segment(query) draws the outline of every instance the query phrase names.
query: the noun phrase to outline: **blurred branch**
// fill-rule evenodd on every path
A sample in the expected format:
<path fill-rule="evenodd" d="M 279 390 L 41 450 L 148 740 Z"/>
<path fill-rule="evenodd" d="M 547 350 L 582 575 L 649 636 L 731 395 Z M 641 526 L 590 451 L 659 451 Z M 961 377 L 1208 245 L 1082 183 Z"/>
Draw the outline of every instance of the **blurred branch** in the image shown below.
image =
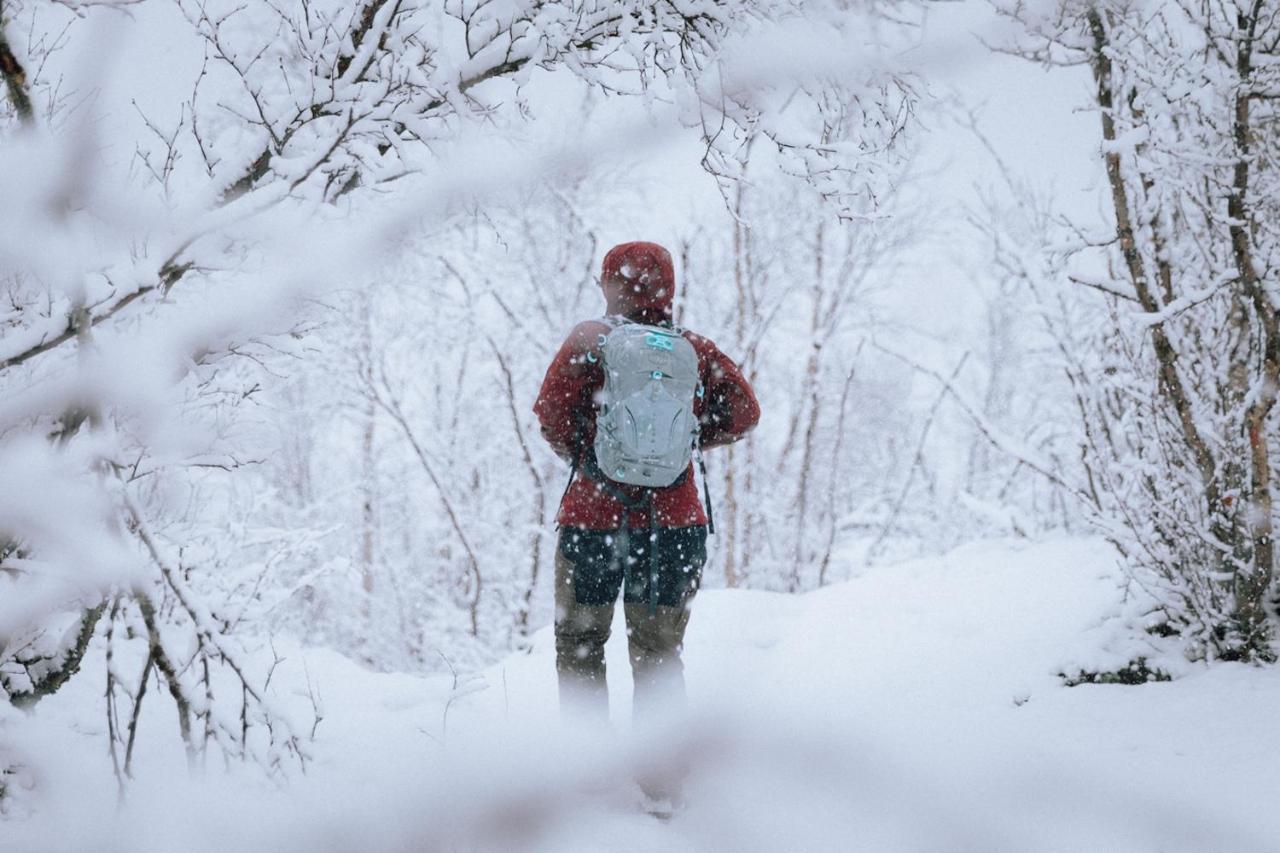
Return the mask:
<path fill-rule="evenodd" d="M 4 33 L 3 21 L 0 21 L 0 73 L 4 78 L 7 87 L 9 98 L 21 123 L 27 126 L 34 125 L 34 111 L 27 89 L 26 71 L 13 52 Z"/>

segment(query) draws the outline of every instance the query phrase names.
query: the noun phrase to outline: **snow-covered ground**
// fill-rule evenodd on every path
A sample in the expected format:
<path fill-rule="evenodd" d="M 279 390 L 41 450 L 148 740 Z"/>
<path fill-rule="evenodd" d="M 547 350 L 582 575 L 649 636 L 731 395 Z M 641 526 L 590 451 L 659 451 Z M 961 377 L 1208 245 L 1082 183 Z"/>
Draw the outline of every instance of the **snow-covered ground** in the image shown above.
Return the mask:
<path fill-rule="evenodd" d="M 631 726 L 624 635 L 619 624 L 610 647 L 614 725 L 609 735 L 565 731 L 557 721 L 551 629 L 538 633 L 533 649 L 477 676 L 443 679 L 369 673 L 331 652 L 276 645 L 286 658 L 272 684 L 303 718 L 312 713 L 308 678 L 322 713 L 307 774 L 278 789 L 245 769 L 208 768 L 203 780 L 190 780 L 182 767 L 172 720 L 155 719 L 130 798 L 118 808 L 97 720 L 70 718 L 70 708 L 89 708 L 100 681 L 88 672 L 23 732 L 34 751 L 46 737 L 63 743 L 43 753 L 64 758 L 18 800 L 27 813 L 0 824 L 2 851 L 192 851 L 646 851 L 1118 851 L 1272 851 L 1280 849 L 1280 816 L 1268 807 L 1280 785 L 1273 730 L 1280 699 L 1280 672 L 1236 666 L 1183 667 L 1177 681 L 1139 686 L 1061 686 L 1061 670 L 1122 662 L 1136 650 L 1115 617 L 1129 608 L 1109 549 L 1096 541 L 1062 540 L 1032 545 L 1006 542 L 971 545 L 945 556 L 867 570 L 851 581 L 800 597 L 744 591 L 705 591 L 697 600 L 686 649 L 691 711 L 651 727 Z M 665 824 L 637 810 L 636 772 L 689 766 L 686 809 Z"/>

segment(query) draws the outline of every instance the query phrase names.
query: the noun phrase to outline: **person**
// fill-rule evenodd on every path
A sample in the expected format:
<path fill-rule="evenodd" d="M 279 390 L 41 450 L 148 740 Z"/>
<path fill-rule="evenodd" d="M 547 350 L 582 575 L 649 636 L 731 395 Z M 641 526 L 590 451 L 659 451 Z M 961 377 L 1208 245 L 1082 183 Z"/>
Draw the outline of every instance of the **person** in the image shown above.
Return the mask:
<path fill-rule="evenodd" d="M 556 453 L 574 466 L 556 518 L 560 529 L 555 562 L 555 635 L 557 676 L 562 708 L 600 722 L 609 718 L 604 647 L 610 635 L 615 603 L 621 589 L 634 686 L 633 707 L 636 716 L 646 716 L 663 703 L 684 702 L 682 651 L 690 605 L 698 589 L 706 556 L 708 513 L 700 501 L 692 463 L 670 487 L 650 488 L 612 482 L 598 469 L 594 449 L 598 395 L 605 383 L 599 348 L 605 337 L 622 320 L 675 330 L 694 346 L 701 391 L 692 399 L 701 450 L 728 444 L 743 438 L 757 424 L 760 412 L 754 392 L 737 365 L 708 338 L 673 328 L 674 270 L 669 251 L 653 242 L 630 242 L 613 247 L 604 258 L 600 281 L 606 305 L 606 318 L 579 323 L 569 334 L 549 366 L 534 407 L 543 435 Z"/>

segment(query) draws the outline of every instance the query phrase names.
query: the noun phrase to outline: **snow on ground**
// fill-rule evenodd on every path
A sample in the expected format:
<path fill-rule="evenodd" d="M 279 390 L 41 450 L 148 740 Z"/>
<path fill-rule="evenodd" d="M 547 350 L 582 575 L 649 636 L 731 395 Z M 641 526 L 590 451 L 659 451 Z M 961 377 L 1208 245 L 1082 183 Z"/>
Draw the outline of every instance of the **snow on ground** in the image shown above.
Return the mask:
<path fill-rule="evenodd" d="M 691 711 L 651 726 L 631 726 L 624 636 L 619 622 L 609 649 L 614 721 L 612 734 L 564 731 L 557 718 L 551 631 L 538 633 L 533 648 L 478 676 L 443 679 L 369 673 L 329 651 L 289 649 L 275 684 L 283 696 L 309 715 L 305 678 L 317 688 L 323 713 L 308 774 L 280 790 L 241 770 L 190 781 L 175 759 L 173 721 L 157 719 L 136 788 L 118 812 L 97 722 L 47 715 L 30 725 L 29 746 L 64 757 L 23 800 L 33 816 L 0 823 L 0 851 L 58 851 L 510 851 L 656 853 L 683 851 L 1118 851 L 1272 851 L 1280 849 L 1280 817 L 1265 805 L 1280 787 L 1280 767 L 1270 734 L 1280 698 L 1280 672 L 1236 666 L 1186 667 L 1173 683 L 1065 688 L 1056 674 L 1063 669 L 1124 659 L 1136 649 L 1113 618 L 1127 607 L 1109 549 L 1096 541 L 1062 540 L 1038 544 L 982 543 L 940 557 L 870 569 L 848 582 L 800 597 L 745 591 L 705 591 L 696 603 L 686 651 Z M 637 811 L 634 774 L 687 765 L 687 808 L 666 824 Z M 89 707 L 86 697 L 70 698 L 66 707 Z"/>

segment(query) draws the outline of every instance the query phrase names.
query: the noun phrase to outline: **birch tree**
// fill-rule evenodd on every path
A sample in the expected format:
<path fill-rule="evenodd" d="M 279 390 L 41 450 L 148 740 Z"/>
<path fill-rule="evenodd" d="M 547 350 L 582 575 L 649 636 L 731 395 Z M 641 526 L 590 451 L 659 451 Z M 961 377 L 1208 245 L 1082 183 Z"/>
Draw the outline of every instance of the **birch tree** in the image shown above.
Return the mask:
<path fill-rule="evenodd" d="M 1047 257 L 1060 278 L 1071 275 L 1074 287 L 1093 294 L 1095 324 L 1072 330 L 1062 310 L 1049 312 L 1076 399 L 1085 437 L 1084 458 L 1089 498 L 1097 521 L 1124 553 L 1134 575 L 1162 603 L 1153 621 L 1184 638 L 1193 656 L 1272 661 L 1274 624 L 1267 601 L 1275 573 L 1275 402 L 1280 374 L 1280 280 L 1277 276 L 1278 171 L 1277 96 L 1280 92 L 1280 16 L 1274 2 L 1241 0 L 1223 4 L 1181 2 L 1063 5 L 1056 14 L 1031 21 L 1011 6 L 1009 13 L 1025 23 L 1025 37 L 1014 49 L 1039 62 L 1085 64 L 1091 70 L 1112 231 L 1096 241 L 1082 228 Z"/>

